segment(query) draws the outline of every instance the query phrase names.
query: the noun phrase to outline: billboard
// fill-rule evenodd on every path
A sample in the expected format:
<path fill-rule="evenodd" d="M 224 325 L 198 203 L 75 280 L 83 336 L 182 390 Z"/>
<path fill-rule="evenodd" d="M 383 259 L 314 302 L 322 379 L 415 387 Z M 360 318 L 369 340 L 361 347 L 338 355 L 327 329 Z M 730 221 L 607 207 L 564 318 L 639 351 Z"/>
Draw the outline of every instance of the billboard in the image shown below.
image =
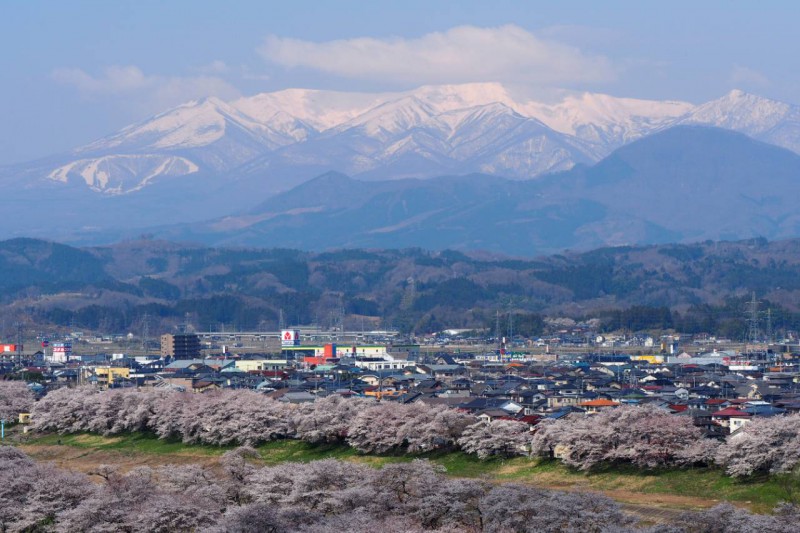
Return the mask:
<path fill-rule="evenodd" d="M 298 330 L 281 330 L 281 346 L 300 346 L 300 335 Z"/>
<path fill-rule="evenodd" d="M 60 362 L 67 362 L 72 352 L 72 347 L 71 343 L 52 343 L 52 360 Z"/>
<path fill-rule="evenodd" d="M 2 352 L 7 353 L 15 352 L 19 349 L 21 351 L 22 351 L 22 347 L 21 345 L 13 344 L 2 344 L 0 346 Z"/>

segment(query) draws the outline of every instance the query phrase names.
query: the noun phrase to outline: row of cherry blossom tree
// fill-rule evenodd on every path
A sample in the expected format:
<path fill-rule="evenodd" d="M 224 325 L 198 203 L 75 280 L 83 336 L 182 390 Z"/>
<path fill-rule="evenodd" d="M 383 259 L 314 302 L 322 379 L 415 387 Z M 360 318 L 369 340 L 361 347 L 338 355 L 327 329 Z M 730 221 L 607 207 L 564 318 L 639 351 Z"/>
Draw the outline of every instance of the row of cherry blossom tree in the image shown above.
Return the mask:
<path fill-rule="evenodd" d="M 535 428 L 514 420 L 481 421 L 469 413 L 423 403 L 404 404 L 333 395 L 311 403 L 295 404 L 277 401 L 255 391 L 243 390 L 195 394 L 156 389 L 98 391 L 89 387 L 55 389 L 33 405 L 33 424 L 39 430 L 65 433 L 90 432 L 107 435 L 131 432 L 151 432 L 163 439 L 179 439 L 186 443 L 217 445 L 255 445 L 277 439 L 298 439 L 313 443 L 346 444 L 365 454 L 422 453 L 437 450 L 460 449 L 484 459 L 495 456 L 533 455 L 557 458 L 570 467 L 586 470 L 609 464 L 628 464 L 645 469 L 717 464 L 733 476 L 790 472 L 800 465 L 800 415 L 756 419 L 724 443 L 705 438 L 689 416 L 678 416 L 654 406 L 621 407 L 590 415 L 572 415 L 556 421 L 544 419 Z M 32 400 L 17 382 L 0 382 L 0 412 L 9 415 L 30 404 Z"/>
<path fill-rule="evenodd" d="M 723 442 L 703 437 L 701 430 L 693 425 L 691 417 L 674 415 L 663 409 L 645 406 L 641 407 L 623 407 L 588 416 L 579 416 L 557 421 L 544 421 L 539 424 L 531 442 L 531 454 L 558 457 L 565 464 L 581 470 L 589 470 L 602 464 L 627 463 L 645 469 L 664 467 L 715 464 L 724 468 L 728 474 L 734 477 L 769 474 L 784 474 L 796 471 L 800 465 L 800 414 L 755 419 Z"/>
<path fill-rule="evenodd" d="M 426 405 L 422 403 L 403 404 L 356 398 L 347 399 L 334 395 L 309 403 L 295 404 L 277 401 L 253 391 L 241 390 L 196 394 L 154 389 L 99 391 L 88 388 L 64 388 L 52 391 L 34 405 L 32 415 L 33 424 L 38 430 L 65 433 L 90 432 L 108 435 L 130 432 L 151 432 L 164 439 L 179 439 L 188 444 L 231 445 L 235 444 L 254 445 L 274 440 L 292 438 L 314 443 L 345 443 L 363 453 L 418 453 L 440 449 L 455 448 L 469 426 L 481 423 L 474 416 L 456 410 Z M 509 422 L 517 427 L 520 435 L 528 435 L 527 424 Z"/>
<path fill-rule="evenodd" d="M 126 473 L 101 465 L 88 475 L 61 470 L 51 465 L 36 463 L 17 449 L 0 446 L 0 531 L 113 532 L 117 531 L 165 533 L 195 532 L 278 533 L 333 533 L 341 531 L 403 533 L 430 531 L 445 533 L 584 532 L 616 533 L 785 532 L 800 530 L 800 512 L 793 506 L 782 506 L 775 515 L 755 515 L 725 504 L 701 513 L 688 513 L 669 524 L 642 528 L 611 499 L 592 493 L 550 491 L 519 484 L 493 484 L 478 480 L 445 478 L 440 467 L 424 460 L 384 465 L 381 469 L 333 460 L 259 467 L 257 450 L 245 447 L 225 452 L 217 469 L 196 464 L 136 468 Z"/>
<path fill-rule="evenodd" d="M 666 410 L 652 406 L 646 405 L 639 407 L 626 406 L 602 411 L 590 416 L 574 416 L 556 421 L 544 421 L 539 424 L 531 442 L 531 453 L 538 455 L 547 455 L 558 458 L 567 465 L 582 470 L 589 470 L 601 464 L 627 463 L 645 469 L 711 463 L 719 442 L 703 438 L 701 430 L 693 424 L 691 417 L 675 415 Z"/>

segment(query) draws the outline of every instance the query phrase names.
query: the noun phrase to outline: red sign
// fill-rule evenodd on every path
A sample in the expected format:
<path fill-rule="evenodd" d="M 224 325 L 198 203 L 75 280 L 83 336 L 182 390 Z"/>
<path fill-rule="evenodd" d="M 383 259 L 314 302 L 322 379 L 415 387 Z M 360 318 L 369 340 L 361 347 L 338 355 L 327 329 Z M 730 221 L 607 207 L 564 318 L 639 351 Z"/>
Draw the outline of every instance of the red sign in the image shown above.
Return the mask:
<path fill-rule="evenodd" d="M 282 330 L 281 335 L 281 342 L 282 346 L 294 346 L 299 345 L 299 332 L 296 330 Z"/>

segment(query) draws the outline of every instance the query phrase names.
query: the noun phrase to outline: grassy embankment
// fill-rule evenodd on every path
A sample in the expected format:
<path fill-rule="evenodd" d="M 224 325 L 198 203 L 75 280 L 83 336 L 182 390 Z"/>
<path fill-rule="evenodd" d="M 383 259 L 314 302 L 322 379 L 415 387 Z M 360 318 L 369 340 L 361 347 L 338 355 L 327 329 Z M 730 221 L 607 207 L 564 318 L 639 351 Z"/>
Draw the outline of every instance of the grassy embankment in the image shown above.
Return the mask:
<path fill-rule="evenodd" d="M 415 456 L 401 455 L 361 455 L 351 448 L 339 445 L 312 445 L 301 441 L 288 440 L 268 443 L 257 447 L 265 464 L 332 458 L 380 467 L 387 463 L 409 461 L 415 458 L 426 458 L 446 468 L 448 475 L 459 477 L 481 477 L 494 482 L 512 481 L 565 490 L 590 490 L 604 493 L 622 502 L 684 508 L 708 507 L 721 500 L 726 500 L 763 513 L 796 493 L 800 495 L 800 481 L 793 478 L 764 478 L 739 481 L 726 476 L 719 469 L 688 469 L 645 472 L 629 467 L 615 467 L 589 473 L 574 471 L 556 462 L 533 460 L 526 458 L 482 460 L 460 452 L 438 453 Z M 151 435 L 137 434 L 109 437 L 85 434 L 67 435 L 25 436 L 17 444 L 35 459 L 53 461 L 60 466 L 87 471 L 99 464 L 119 464 L 124 468 L 146 464 L 152 466 L 163 464 L 196 462 L 215 466 L 223 453 L 232 448 L 198 445 L 188 445 L 174 441 L 160 440 Z"/>

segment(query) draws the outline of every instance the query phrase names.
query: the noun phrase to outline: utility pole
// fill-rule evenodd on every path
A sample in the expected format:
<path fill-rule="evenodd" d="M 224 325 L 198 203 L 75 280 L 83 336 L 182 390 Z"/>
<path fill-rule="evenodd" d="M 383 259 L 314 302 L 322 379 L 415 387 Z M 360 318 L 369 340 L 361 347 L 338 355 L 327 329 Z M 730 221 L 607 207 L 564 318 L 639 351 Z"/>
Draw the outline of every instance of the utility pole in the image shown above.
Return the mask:
<path fill-rule="evenodd" d="M 407 282 L 405 290 L 401 300 L 400 306 L 402 310 L 406 310 L 410 309 L 413 305 L 416 298 L 416 284 L 415 280 L 412 275 L 412 277 L 407 278 Z"/>
<path fill-rule="evenodd" d="M 766 337 L 767 343 L 772 343 L 773 341 L 772 319 L 771 312 L 771 308 L 768 308 L 766 314 Z"/>
<path fill-rule="evenodd" d="M 23 326 L 21 322 L 16 322 L 15 324 L 17 331 L 16 348 L 17 362 L 20 363 L 22 359 L 22 351 L 23 345 L 22 347 L 23 336 L 22 332 L 23 330 Z"/>
<path fill-rule="evenodd" d="M 338 311 L 339 329 L 341 333 L 342 342 L 345 342 L 346 332 L 345 319 L 346 313 L 344 303 L 344 295 L 342 292 L 340 304 Z"/>
<path fill-rule="evenodd" d="M 142 334 L 141 347 L 142 351 L 146 353 L 148 344 L 149 334 L 149 317 L 148 313 L 145 313 L 142 320 Z"/>

